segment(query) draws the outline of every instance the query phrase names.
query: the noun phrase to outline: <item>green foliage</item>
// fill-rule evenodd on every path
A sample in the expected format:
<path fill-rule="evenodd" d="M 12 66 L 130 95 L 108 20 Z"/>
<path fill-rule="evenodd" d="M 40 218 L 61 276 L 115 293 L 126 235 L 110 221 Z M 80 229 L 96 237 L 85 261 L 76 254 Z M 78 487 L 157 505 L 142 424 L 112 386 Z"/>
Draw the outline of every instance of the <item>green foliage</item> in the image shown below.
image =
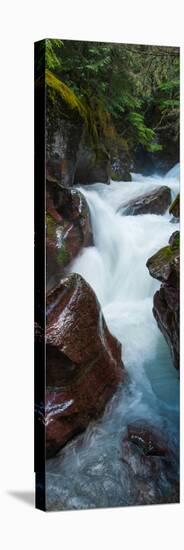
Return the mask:
<path fill-rule="evenodd" d="M 178 48 L 173 48 L 153 46 L 140 46 L 59 40 L 53 40 L 47 39 L 45 45 L 45 56 L 47 72 L 46 81 L 49 89 L 58 94 L 72 111 L 77 111 L 84 120 L 91 141 L 96 148 L 99 142 L 103 142 L 109 152 L 121 140 L 130 151 L 140 144 L 149 151 L 155 152 L 161 150 L 164 143 L 165 132 L 177 142 L 179 134 L 179 52 Z"/>
<path fill-rule="evenodd" d="M 158 109 L 160 112 L 160 119 L 158 124 L 156 130 L 162 133 L 163 131 L 172 136 L 174 142 L 179 140 L 179 133 L 180 129 L 179 125 L 180 119 L 180 88 L 179 77 L 174 79 L 169 80 L 159 85 L 158 90 L 159 97 L 158 98 Z M 174 75 L 178 76 L 179 72 L 179 63 L 176 63 L 174 69 Z"/>
<path fill-rule="evenodd" d="M 59 55 L 60 53 L 60 49 L 63 43 L 58 39 L 46 39 L 45 42 L 45 64 L 46 68 L 51 70 L 55 70 L 59 69 L 60 65 Z"/>
<path fill-rule="evenodd" d="M 161 146 L 155 142 L 154 143 L 155 137 L 155 132 L 150 128 L 146 127 L 144 120 L 144 116 L 140 113 L 135 112 L 131 112 L 128 117 L 130 122 L 131 126 L 134 130 L 136 142 L 141 144 L 145 146 L 147 150 L 156 152 L 157 151 L 161 149 Z"/>
<path fill-rule="evenodd" d="M 87 103 L 86 98 L 79 98 L 73 90 L 71 89 L 50 71 L 47 68 L 45 72 L 46 83 L 47 87 L 62 98 L 62 100 L 69 110 L 69 111 L 73 110 L 77 112 L 83 120 L 85 124 L 88 131 L 89 137 L 94 147 L 97 146 L 100 140 L 100 137 L 105 140 L 109 135 L 113 133 L 113 129 L 110 124 L 110 121 L 108 113 L 104 111 L 103 103 L 95 97 L 91 97 Z M 55 95 L 51 94 L 51 97 L 54 102 L 55 99 Z M 63 111 L 63 116 L 66 117 L 66 109 L 64 113 Z"/>
<path fill-rule="evenodd" d="M 45 73 L 46 77 L 46 85 L 50 88 L 57 92 L 59 94 L 70 109 L 76 109 L 83 118 L 86 119 L 87 114 L 85 109 L 81 101 L 71 89 L 47 69 L 46 69 Z"/>

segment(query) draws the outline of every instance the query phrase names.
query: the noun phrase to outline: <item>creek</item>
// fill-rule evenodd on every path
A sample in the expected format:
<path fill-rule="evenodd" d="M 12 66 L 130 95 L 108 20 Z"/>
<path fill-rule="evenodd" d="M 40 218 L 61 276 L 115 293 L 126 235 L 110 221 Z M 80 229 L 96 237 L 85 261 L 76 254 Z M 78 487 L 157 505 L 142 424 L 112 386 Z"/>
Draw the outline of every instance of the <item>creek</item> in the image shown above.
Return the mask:
<path fill-rule="evenodd" d="M 122 343 L 122 359 L 128 374 L 128 382 L 119 389 L 108 404 L 103 417 L 96 422 L 91 423 L 85 433 L 77 437 L 70 443 L 54 458 L 47 462 L 47 509 L 77 509 L 167 502 L 167 495 L 171 493 L 178 477 L 179 391 L 178 375 L 172 364 L 168 346 L 155 321 L 152 311 L 154 294 L 161 284 L 151 277 L 146 266 L 147 259 L 168 243 L 169 237 L 178 228 L 178 224 L 173 225 L 168 210 L 164 215 L 148 214 L 133 216 L 124 216 L 117 211 L 120 206 L 137 196 L 163 185 L 170 187 L 173 199 L 179 190 L 179 165 L 177 165 L 163 177 L 156 175 L 147 178 L 139 174 L 132 174 L 132 182 L 113 182 L 109 185 L 98 183 L 80 188 L 86 199 L 89 207 L 93 233 L 94 246 L 86 247 L 72 264 L 71 271 L 81 274 L 93 288 L 101 305 L 106 322 L 110 331 Z M 146 421 L 157 429 L 163 430 L 172 454 L 172 464 L 169 470 L 164 461 L 159 460 L 159 472 L 154 476 L 150 465 L 142 463 L 137 454 L 127 459 L 124 454 L 122 441 L 126 434 L 129 422 Z"/>

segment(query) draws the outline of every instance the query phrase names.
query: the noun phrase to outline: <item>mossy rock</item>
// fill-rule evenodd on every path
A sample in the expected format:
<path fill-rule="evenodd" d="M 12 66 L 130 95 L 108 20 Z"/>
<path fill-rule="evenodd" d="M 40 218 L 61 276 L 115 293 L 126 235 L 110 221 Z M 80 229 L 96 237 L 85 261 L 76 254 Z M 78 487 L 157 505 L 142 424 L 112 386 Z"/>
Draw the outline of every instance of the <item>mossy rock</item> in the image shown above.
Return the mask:
<path fill-rule="evenodd" d="M 178 250 L 179 252 L 180 244 L 180 233 L 179 231 L 175 231 L 171 236 L 169 240 L 169 243 L 172 250 Z"/>
<path fill-rule="evenodd" d="M 179 328 L 180 324 L 180 307 L 179 284 L 179 280 L 180 270 L 179 266 L 180 260 L 180 235 L 179 231 L 175 231 L 171 236 L 169 240 L 169 244 L 161 249 L 148 260 L 146 264 L 149 270 L 151 276 L 162 282 L 160 288 L 155 294 L 153 300 L 153 314 L 157 322 L 157 324 L 168 344 L 173 362 L 175 368 L 179 369 L 179 363 L 180 351 L 179 340 L 180 332 Z"/>
<path fill-rule="evenodd" d="M 100 144 L 95 150 L 92 148 L 85 145 L 81 145 L 77 161 L 74 180 L 74 184 L 78 184 L 83 185 L 88 184 L 92 184 L 97 182 L 106 183 L 106 184 L 110 183 L 110 171 L 111 173 L 110 161 L 108 153 L 103 144 Z"/>
<path fill-rule="evenodd" d="M 169 244 L 161 249 L 149 259 L 146 264 L 149 270 L 151 276 L 164 283 L 173 287 L 178 288 L 179 286 L 179 257 L 180 253 L 179 248 L 179 241 L 180 235 L 178 230 L 171 235 L 169 242 Z"/>
<path fill-rule="evenodd" d="M 48 213 L 46 215 L 46 226 L 47 234 L 49 239 L 54 239 L 55 235 L 55 221 L 52 216 Z"/>
<path fill-rule="evenodd" d="M 169 212 L 171 214 L 176 218 L 179 218 L 180 216 L 180 194 L 178 193 L 176 197 L 172 203 L 170 207 Z"/>

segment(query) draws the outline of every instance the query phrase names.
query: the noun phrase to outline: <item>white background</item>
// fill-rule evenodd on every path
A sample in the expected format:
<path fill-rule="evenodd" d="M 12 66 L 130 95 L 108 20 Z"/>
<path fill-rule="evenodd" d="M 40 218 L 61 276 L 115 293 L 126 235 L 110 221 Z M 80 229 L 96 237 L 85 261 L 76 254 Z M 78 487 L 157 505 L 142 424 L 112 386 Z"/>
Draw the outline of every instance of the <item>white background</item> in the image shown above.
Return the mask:
<path fill-rule="evenodd" d="M 1 236 L 0 256 L 1 268 L 0 302 L 1 338 L 1 381 L 0 400 L 1 410 L 0 449 L 1 505 L 1 524 L 0 535 L 3 540 L 1 547 L 5 549 L 16 547 L 20 550 L 43 547 L 47 549 L 63 548 L 88 549 L 145 549 L 182 548 L 182 520 L 184 524 L 183 473 L 182 466 L 182 503 L 178 505 L 157 506 L 95 511 L 54 513 L 46 514 L 34 509 L 33 502 L 34 481 L 33 468 L 33 41 L 46 37 L 116 41 L 122 42 L 167 45 L 182 45 L 183 33 L 182 1 L 142 0 L 113 1 L 87 0 L 60 1 L 50 0 L 30 2 L 15 0 L 1 4 L 0 90 L 1 94 L 0 105 L 1 159 L 0 172 L 1 194 L 0 210 Z M 183 435 L 181 441 L 183 459 Z M 181 421 L 183 412 L 183 399 Z"/>

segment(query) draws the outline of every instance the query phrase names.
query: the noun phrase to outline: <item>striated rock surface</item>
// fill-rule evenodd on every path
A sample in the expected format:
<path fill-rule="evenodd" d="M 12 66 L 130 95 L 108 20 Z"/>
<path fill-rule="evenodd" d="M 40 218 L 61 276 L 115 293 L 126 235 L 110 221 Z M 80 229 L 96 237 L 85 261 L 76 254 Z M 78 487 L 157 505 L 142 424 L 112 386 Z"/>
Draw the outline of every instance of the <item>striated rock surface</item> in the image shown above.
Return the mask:
<path fill-rule="evenodd" d="M 95 294 L 89 285 L 78 274 L 73 274 L 65 279 L 48 294 L 47 299 L 46 359 L 47 367 L 46 378 L 47 382 L 46 405 L 46 435 L 47 457 L 52 456 L 75 435 L 85 429 L 91 420 L 97 418 L 103 411 L 108 400 L 113 394 L 118 384 L 124 380 L 124 371 L 121 359 L 121 344 L 110 333 L 107 327 Z"/>
<path fill-rule="evenodd" d="M 46 226 L 47 268 L 47 286 L 50 288 L 59 281 L 64 274 L 64 269 L 74 258 L 79 252 L 82 247 L 92 244 L 92 236 L 88 206 L 84 196 L 76 189 L 70 189 L 60 186 L 54 181 L 47 181 L 47 203 Z"/>
<path fill-rule="evenodd" d="M 161 186 L 161 187 L 154 189 L 150 192 L 139 196 L 133 199 L 128 202 L 123 204 L 118 208 L 118 212 L 122 213 L 124 215 L 135 215 L 151 213 L 152 214 L 164 214 L 169 206 L 171 202 L 171 191 L 169 187 L 165 186 Z"/>
<path fill-rule="evenodd" d="M 172 235 L 169 241 L 169 245 L 160 250 L 147 261 L 147 266 L 151 276 L 162 282 L 160 290 L 155 293 L 153 303 L 153 313 L 156 320 L 161 331 L 165 337 L 169 345 L 174 365 L 178 370 L 179 366 L 179 285 L 179 277 L 180 269 L 179 264 L 180 260 L 179 239 L 180 231 L 176 231 Z"/>

